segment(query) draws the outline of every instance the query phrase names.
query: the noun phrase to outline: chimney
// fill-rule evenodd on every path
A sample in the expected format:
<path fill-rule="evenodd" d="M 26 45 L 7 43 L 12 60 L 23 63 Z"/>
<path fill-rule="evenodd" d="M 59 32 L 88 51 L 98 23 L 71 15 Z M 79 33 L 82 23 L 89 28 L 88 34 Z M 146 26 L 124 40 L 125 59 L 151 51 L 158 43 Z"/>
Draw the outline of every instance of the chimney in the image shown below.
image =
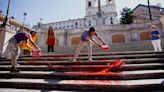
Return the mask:
<path fill-rule="evenodd" d="M 1 9 L 0 11 L 0 15 L 2 15 L 3 11 Z"/>

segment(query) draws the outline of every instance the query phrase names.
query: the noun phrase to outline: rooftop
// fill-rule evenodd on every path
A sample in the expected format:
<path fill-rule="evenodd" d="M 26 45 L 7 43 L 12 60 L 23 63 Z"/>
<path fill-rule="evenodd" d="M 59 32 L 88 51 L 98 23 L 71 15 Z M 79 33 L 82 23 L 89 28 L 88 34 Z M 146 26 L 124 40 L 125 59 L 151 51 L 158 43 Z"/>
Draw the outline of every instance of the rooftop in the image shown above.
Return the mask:
<path fill-rule="evenodd" d="M 140 4 L 136 6 L 132 11 L 134 11 L 139 7 L 143 7 L 148 8 L 148 5 L 146 5 Z M 163 8 L 159 6 L 151 5 L 150 8 L 153 9 L 151 8 L 156 9 L 163 9 L 164 11 L 164 8 Z"/>

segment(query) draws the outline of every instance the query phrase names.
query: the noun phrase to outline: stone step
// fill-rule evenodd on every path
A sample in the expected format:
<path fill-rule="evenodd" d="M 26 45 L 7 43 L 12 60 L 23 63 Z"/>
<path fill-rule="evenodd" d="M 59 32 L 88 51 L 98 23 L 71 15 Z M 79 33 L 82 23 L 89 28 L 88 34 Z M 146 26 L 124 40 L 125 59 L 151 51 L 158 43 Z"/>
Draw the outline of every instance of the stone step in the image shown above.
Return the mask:
<path fill-rule="evenodd" d="M 62 91 L 50 89 L 25 89 L 11 88 L 0 88 L 0 92 L 84 92 L 82 91 Z M 164 91 L 160 90 L 156 91 L 148 91 L 151 92 L 164 92 Z M 101 92 L 99 91 L 89 91 L 90 92 Z M 147 91 L 138 91 L 141 92 L 149 92 Z M 85 92 L 89 92 L 87 91 L 85 91 Z M 137 90 L 136 92 L 138 92 Z M 116 91 L 115 90 L 115 92 L 116 92 Z M 133 92 L 134 92 L 134 91 L 133 90 Z"/>
<path fill-rule="evenodd" d="M 15 78 L 25 78 L 32 79 L 30 78 L 35 79 L 56 79 L 65 80 L 63 79 L 68 80 L 130 80 L 147 79 L 153 79 L 164 78 L 164 70 L 142 70 L 137 71 L 131 71 L 115 72 L 106 72 L 108 73 L 100 71 L 94 72 L 61 72 L 39 71 L 22 71 L 19 73 L 11 73 L 8 71 L 1 71 L 0 74 L 0 78 L 8 78 L 6 79 Z"/>
<path fill-rule="evenodd" d="M 55 60 L 51 61 L 45 60 L 41 61 L 35 60 L 30 60 L 30 59 L 26 61 L 17 61 L 18 64 L 23 65 L 50 65 L 48 64 L 55 65 L 107 65 L 107 64 L 112 62 L 116 60 L 112 59 L 114 60 L 104 60 L 106 59 L 100 60 L 94 60 L 93 62 L 87 61 L 82 60 L 84 61 L 73 62 L 67 61 L 63 61 L 57 60 L 59 61 Z M 153 63 L 164 63 L 164 58 L 142 58 L 144 59 L 140 58 L 142 59 L 123 59 L 123 61 L 127 64 L 138 64 Z M 10 61 L 1 61 L 0 63 L 0 67 L 2 65 L 9 65 L 11 64 Z"/>
<path fill-rule="evenodd" d="M 160 52 L 148 51 L 127 51 L 125 52 L 111 52 L 97 53 L 93 53 L 93 56 L 99 56 L 112 55 L 125 55 L 134 54 L 132 55 L 137 54 L 164 54 L 164 52 Z M 44 57 L 71 57 L 75 54 L 43 54 Z M 89 54 L 85 53 L 82 53 L 78 56 L 86 56 Z M 21 56 L 22 57 L 33 57 L 31 56 L 23 56 L 25 55 Z"/>
<path fill-rule="evenodd" d="M 9 80 L 4 79 L 0 79 L 0 87 L 3 88 L 17 88 L 34 89 L 47 89 L 54 90 L 71 91 L 98 91 L 123 92 L 127 91 L 130 92 L 135 92 L 140 91 L 138 92 L 145 91 L 149 92 L 151 91 L 155 91 L 164 90 L 164 79 L 162 78 L 160 79 L 153 79 L 135 80 L 124 80 L 120 81 L 120 80 L 115 81 L 109 80 L 63 80 L 45 79 L 7 79 Z"/>
<path fill-rule="evenodd" d="M 44 65 L 23 65 L 16 67 L 18 68 L 22 71 L 49 71 L 62 72 L 77 71 L 89 71 L 87 72 L 91 71 L 94 72 L 103 70 L 108 68 L 110 66 L 106 65 L 68 65 L 70 66 L 64 65 L 50 65 L 52 66 Z M 119 71 L 128 71 L 143 70 L 151 70 L 164 69 L 164 64 L 162 63 L 151 63 L 147 64 L 127 64 L 123 65 L 120 67 L 110 69 L 110 71 L 118 72 Z M 1 65 L 0 67 L 0 71 L 9 71 L 11 66 L 7 65 Z"/>
<path fill-rule="evenodd" d="M 141 54 L 137 55 L 121 55 L 107 56 L 93 56 L 93 60 L 105 60 L 108 59 L 106 60 L 110 59 L 108 60 L 115 59 L 133 59 L 148 58 L 159 58 L 164 57 L 164 54 Z M 23 58 L 19 58 L 18 61 L 22 61 L 35 60 L 45 60 L 50 61 L 59 60 L 61 61 L 65 60 L 69 60 L 73 58 L 69 57 L 25 57 Z M 78 60 L 88 60 L 88 56 L 80 56 L 82 57 L 78 57 Z M 5 59 L 0 59 L 0 61 L 9 61 L 11 60 Z"/>
<path fill-rule="evenodd" d="M 67 92 L 65 91 L 54 90 L 44 89 L 39 89 L 41 90 L 37 89 L 25 89 L 11 88 L 0 88 L 0 92 Z M 66 91 L 69 92 L 74 92 L 72 91 Z"/>
<path fill-rule="evenodd" d="M 98 91 L 123 92 L 127 91 L 134 92 L 141 92 L 164 91 L 164 57 L 164 52 L 158 53 L 148 51 L 144 52 L 140 52 L 136 52 L 106 53 L 95 53 L 93 56 L 94 61 L 92 62 L 87 61 L 88 58 L 87 54 L 81 54 L 77 61 L 79 62 L 69 62 L 73 55 L 62 54 L 52 55 L 44 55 L 38 58 L 29 56 L 23 56 L 19 58 L 18 63 L 21 65 L 17 67 L 21 70 L 19 73 L 10 73 L 9 71 L 11 66 L 10 64 L 10 60 L 4 59 L 0 59 L 0 84 L 0 88 L 23 89 L 34 90 L 42 90 L 40 91 L 48 90 L 57 91 L 55 90 L 68 91 L 94 91 L 92 92 Z M 118 59 L 122 59 L 126 63 L 119 67 L 111 69 L 112 70 L 108 71 L 109 64 L 117 60 Z"/>

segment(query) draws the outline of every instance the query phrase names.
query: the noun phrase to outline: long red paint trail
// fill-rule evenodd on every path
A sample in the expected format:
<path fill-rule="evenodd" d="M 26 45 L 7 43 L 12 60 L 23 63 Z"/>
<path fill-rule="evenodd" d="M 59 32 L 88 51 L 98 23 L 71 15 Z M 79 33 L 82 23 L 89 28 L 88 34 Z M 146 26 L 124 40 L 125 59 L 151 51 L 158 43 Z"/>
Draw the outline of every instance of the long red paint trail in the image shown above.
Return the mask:
<path fill-rule="evenodd" d="M 119 59 L 117 59 L 111 63 L 107 63 L 108 67 L 94 67 L 96 71 L 97 69 L 97 73 L 106 73 L 110 71 L 110 69 L 114 69 L 119 68 L 124 64 L 123 60 Z M 49 63 L 45 57 L 43 57 L 43 55 L 37 51 L 33 51 L 32 54 L 33 57 L 36 58 L 40 58 L 40 57 L 45 58 L 44 62 L 47 63 L 49 69 L 50 68 L 58 68 L 62 66 L 57 67 L 59 66 L 53 66 L 50 62 Z M 34 62 L 36 61 L 30 61 L 27 63 L 32 64 L 36 63 Z M 80 62 L 76 62 L 77 64 L 75 65 L 80 66 Z M 87 67 L 79 67 L 82 68 L 87 68 Z M 100 61 L 102 62 L 103 61 L 104 63 L 105 60 Z M 63 66 L 66 67 L 68 66 Z M 89 68 L 91 67 L 88 67 L 88 69 Z M 55 56 L 54 54 L 53 56 Z M 69 68 L 71 68 L 70 66 Z"/>

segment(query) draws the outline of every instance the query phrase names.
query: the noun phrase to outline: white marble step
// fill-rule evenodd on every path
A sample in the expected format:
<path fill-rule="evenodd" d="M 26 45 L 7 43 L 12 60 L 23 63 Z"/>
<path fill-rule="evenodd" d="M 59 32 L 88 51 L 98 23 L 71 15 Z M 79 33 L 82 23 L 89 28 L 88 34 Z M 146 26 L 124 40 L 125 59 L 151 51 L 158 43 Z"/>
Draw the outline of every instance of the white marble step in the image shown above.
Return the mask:
<path fill-rule="evenodd" d="M 145 85 L 160 84 L 164 84 L 164 79 L 151 79 L 135 80 L 127 80 L 123 81 L 122 79 L 122 81 L 112 80 L 61 80 L 45 79 L 0 79 L 0 82 L 15 82 L 20 83 L 18 82 L 23 83 L 42 83 L 57 84 L 68 84 L 72 85 L 70 84 L 86 85 Z"/>

